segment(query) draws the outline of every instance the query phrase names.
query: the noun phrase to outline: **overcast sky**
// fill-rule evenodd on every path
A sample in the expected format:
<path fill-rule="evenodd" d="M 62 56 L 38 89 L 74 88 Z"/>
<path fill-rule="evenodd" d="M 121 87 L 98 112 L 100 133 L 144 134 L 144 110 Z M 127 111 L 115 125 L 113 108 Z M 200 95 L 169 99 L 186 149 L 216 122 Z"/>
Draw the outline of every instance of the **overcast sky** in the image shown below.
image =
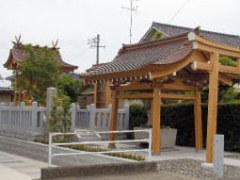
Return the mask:
<path fill-rule="evenodd" d="M 0 69 L 0 74 L 4 77 L 11 75 L 11 71 L 6 70 L 2 65 L 7 59 L 15 35 L 22 34 L 22 43 L 28 43 L 51 46 L 52 40 L 59 40 L 60 51 L 64 60 L 69 63 L 79 66 L 77 73 L 84 71 L 96 62 L 95 49 L 89 49 L 88 40 L 94 37 L 99 33 L 101 37 L 101 43 L 107 47 L 100 50 L 100 62 L 105 62 L 113 60 L 123 43 L 127 44 L 129 41 L 129 25 L 130 19 L 129 12 L 121 7 L 128 7 L 131 0 L 0 0 L 0 60 L 1 64 Z M 200 25 L 202 29 L 226 33 L 231 34 L 240 35 L 240 0 L 190 0 L 187 4 L 169 24 L 191 27 L 195 27 Z M 171 18 L 186 2 L 186 0 L 138 0 L 133 3 L 138 6 L 138 12 L 133 14 L 133 35 L 132 42 L 138 42 L 151 25 L 153 21 L 164 23 L 168 23 Z M 0 86 L 9 86 L 8 82 L 0 82 Z"/>

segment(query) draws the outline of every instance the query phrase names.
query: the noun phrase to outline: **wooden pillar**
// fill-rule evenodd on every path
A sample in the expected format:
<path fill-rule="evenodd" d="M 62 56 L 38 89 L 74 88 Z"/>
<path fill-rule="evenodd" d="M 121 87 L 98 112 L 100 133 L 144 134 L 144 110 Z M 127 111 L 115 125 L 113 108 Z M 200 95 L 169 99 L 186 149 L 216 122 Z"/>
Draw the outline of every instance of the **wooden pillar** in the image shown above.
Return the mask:
<path fill-rule="evenodd" d="M 240 68 L 240 58 L 238 58 L 237 61 L 237 68 Z"/>
<path fill-rule="evenodd" d="M 161 110 L 160 112 L 161 106 L 161 89 L 160 84 L 154 84 L 153 91 L 152 115 L 152 153 L 155 154 L 159 154 L 160 152 L 160 122 L 161 114 L 160 116 Z"/>
<path fill-rule="evenodd" d="M 218 96 L 218 85 L 219 65 L 219 55 L 216 53 L 212 53 L 210 56 L 210 61 L 212 65 L 212 71 L 210 71 L 209 78 L 209 87 L 208 106 L 208 110 L 207 129 L 207 139 L 206 156 L 206 160 L 208 163 L 212 163 L 213 161 L 213 145 L 214 135 L 216 132 L 217 124 Z"/>
<path fill-rule="evenodd" d="M 98 96 L 97 85 L 98 87 L 97 81 L 94 85 L 94 102 L 96 108 L 97 106 L 97 102 Z"/>
<path fill-rule="evenodd" d="M 110 125 L 110 131 L 116 131 L 117 127 L 117 123 L 118 107 L 118 100 L 117 96 L 118 92 L 116 89 L 116 86 L 113 86 L 112 89 L 112 97 L 111 101 L 112 105 L 111 120 Z M 110 133 L 109 138 L 110 141 L 114 141 L 116 137 L 116 134 L 114 133 Z M 115 148 L 115 143 L 110 143 L 109 146 L 109 148 Z"/>
<path fill-rule="evenodd" d="M 195 92 L 194 109 L 194 114 L 195 118 L 194 116 L 195 124 L 195 146 L 196 150 L 201 150 L 203 146 L 202 133 L 202 116 L 201 99 L 201 91 L 197 86 Z"/>

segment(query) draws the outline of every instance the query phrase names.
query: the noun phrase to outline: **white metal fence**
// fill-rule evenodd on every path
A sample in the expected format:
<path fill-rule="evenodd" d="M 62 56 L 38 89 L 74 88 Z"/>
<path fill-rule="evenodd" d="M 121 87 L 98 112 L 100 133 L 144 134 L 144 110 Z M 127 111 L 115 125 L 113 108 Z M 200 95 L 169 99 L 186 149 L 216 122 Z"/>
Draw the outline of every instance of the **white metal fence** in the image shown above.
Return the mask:
<path fill-rule="evenodd" d="M 52 161 L 53 157 L 62 156 L 86 155 L 106 154 L 111 153 L 123 153 L 146 152 L 148 156 L 148 160 L 150 160 L 151 156 L 152 138 L 152 130 L 150 129 L 146 129 L 142 130 L 134 130 L 114 131 L 86 131 L 86 130 L 73 133 L 49 133 L 49 154 L 48 163 L 50 168 L 52 165 Z M 104 151 L 97 152 L 81 151 L 77 152 L 73 152 L 55 153 L 53 152 L 53 148 L 59 148 L 59 147 L 65 150 L 69 150 L 70 149 L 65 146 L 72 145 L 98 145 L 96 146 L 103 145 L 107 145 L 112 143 L 115 144 L 119 144 L 123 143 L 126 148 L 126 144 L 135 143 L 140 143 L 142 142 L 149 143 L 148 148 L 145 148 L 139 149 L 139 147 L 128 149 L 122 149 L 124 148 L 118 149 L 104 149 Z M 108 140 L 96 140 L 90 141 L 82 139 L 81 138 L 83 134 L 88 135 L 92 133 L 93 134 L 97 135 L 98 137 L 105 134 L 120 134 L 133 133 L 135 132 L 146 133 L 148 134 L 148 138 L 140 139 L 134 139 L 116 140 L 112 141 Z M 79 141 L 75 142 L 54 143 L 53 141 L 53 137 L 60 136 L 66 136 L 69 135 L 74 135 L 77 137 L 79 137 Z"/>

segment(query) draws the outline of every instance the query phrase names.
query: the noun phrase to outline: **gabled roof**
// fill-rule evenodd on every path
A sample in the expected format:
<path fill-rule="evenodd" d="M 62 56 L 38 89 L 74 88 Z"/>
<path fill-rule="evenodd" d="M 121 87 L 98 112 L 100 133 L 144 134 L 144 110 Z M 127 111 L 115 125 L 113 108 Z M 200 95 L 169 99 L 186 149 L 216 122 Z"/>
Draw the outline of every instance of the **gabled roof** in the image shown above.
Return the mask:
<path fill-rule="evenodd" d="M 132 76 L 134 77 L 134 73 L 141 70 L 141 76 L 148 75 L 148 68 L 153 65 L 162 65 L 171 64 L 180 61 L 188 56 L 192 51 L 192 43 L 188 39 L 187 33 L 185 33 L 180 35 L 160 40 L 143 43 L 141 43 L 130 45 L 123 45 L 115 59 L 111 62 L 98 66 L 87 71 L 87 73 L 81 75 L 86 77 L 104 75 L 108 74 L 109 75 L 117 74 L 125 72 L 129 73 L 133 72 Z"/>
<path fill-rule="evenodd" d="M 191 31 L 193 31 L 194 28 L 185 27 L 167 24 L 160 23 L 156 22 L 153 22 L 152 25 L 145 35 L 144 35 L 140 41 L 141 42 L 145 42 L 149 41 L 152 35 L 152 31 L 157 30 L 163 33 L 165 34 L 163 35 L 170 37 L 174 36 Z M 206 39 L 222 44 L 229 45 L 235 47 L 239 47 L 240 49 L 240 36 L 221 33 L 203 30 L 199 30 L 199 35 Z"/>
<path fill-rule="evenodd" d="M 10 49 L 9 57 L 8 58 L 5 64 L 3 65 L 4 67 L 9 69 L 13 69 L 17 67 L 24 61 L 28 58 L 29 54 L 26 52 L 25 48 L 27 45 L 20 43 L 14 43 L 14 45 L 12 49 Z M 48 49 L 53 51 L 56 52 L 56 60 L 58 64 L 63 70 L 64 71 L 69 72 L 67 71 L 72 71 L 78 68 L 78 66 L 75 66 L 67 63 L 63 61 L 63 60 L 60 54 L 59 49 L 59 48 L 52 47 L 52 48 L 37 46 L 32 46 L 32 48 L 36 51 L 43 48 L 48 48 Z"/>

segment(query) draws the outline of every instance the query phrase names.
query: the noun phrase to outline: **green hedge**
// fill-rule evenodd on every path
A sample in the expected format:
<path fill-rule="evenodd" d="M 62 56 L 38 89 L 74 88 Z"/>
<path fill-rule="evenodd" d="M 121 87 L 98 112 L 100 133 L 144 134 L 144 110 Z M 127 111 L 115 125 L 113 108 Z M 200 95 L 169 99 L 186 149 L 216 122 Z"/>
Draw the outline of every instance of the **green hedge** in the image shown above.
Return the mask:
<path fill-rule="evenodd" d="M 192 104 L 183 105 L 166 105 L 162 107 L 161 112 L 161 125 L 168 126 L 178 129 L 177 136 L 177 145 L 184 146 L 194 146 L 195 142 L 194 125 L 194 109 Z M 220 134 L 224 134 L 225 140 L 225 150 L 232 151 L 236 151 L 240 152 L 240 104 L 221 104 L 218 108 L 218 112 L 217 133 Z M 202 105 L 203 128 L 203 142 L 205 147 L 207 120 L 207 105 Z"/>

